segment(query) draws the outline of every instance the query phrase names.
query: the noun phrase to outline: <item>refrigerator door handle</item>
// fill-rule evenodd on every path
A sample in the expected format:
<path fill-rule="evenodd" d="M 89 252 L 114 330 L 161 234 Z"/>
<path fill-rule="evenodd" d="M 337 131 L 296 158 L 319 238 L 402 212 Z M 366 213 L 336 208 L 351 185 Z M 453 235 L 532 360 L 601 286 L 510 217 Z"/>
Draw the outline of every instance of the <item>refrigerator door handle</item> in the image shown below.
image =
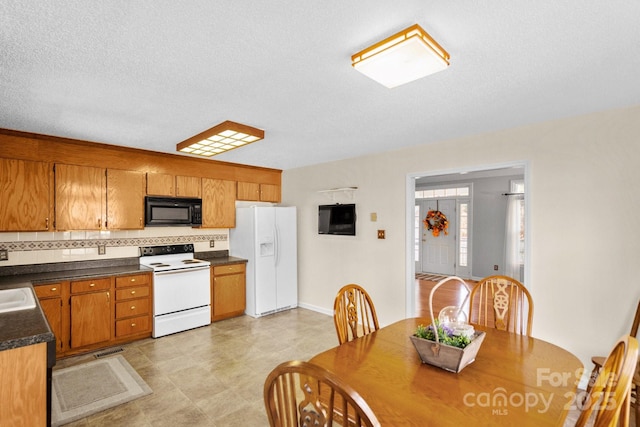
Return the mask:
<path fill-rule="evenodd" d="M 275 235 L 274 242 L 274 250 L 275 254 L 274 259 L 274 266 L 277 266 L 279 261 L 279 231 L 277 226 L 278 225 L 274 226 L 274 237 Z"/>

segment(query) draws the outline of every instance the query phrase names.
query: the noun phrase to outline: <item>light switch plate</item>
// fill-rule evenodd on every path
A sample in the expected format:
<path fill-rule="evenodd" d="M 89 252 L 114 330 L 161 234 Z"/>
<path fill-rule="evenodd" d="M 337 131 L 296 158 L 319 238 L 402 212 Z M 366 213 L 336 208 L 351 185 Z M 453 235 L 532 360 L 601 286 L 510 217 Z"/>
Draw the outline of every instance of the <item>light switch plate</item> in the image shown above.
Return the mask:
<path fill-rule="evenodd" d="M 215 240 L 210 240 L 210 248 L 214 248 L 215 246 Z"/>
<path fill-rule="evenodd" d="M 8 260 L 8 250 L 4 249 L 3 249 L 1 250 L 0 251 L 0 261 L 3 261 Z"/>
<path fill-rule="evenodd" d="M 378 239 L 385 239 L 385 230 L 379 230 L 377 231 L 378 237 Z"/>
<path fill-rule="evenodd" d="M 98 254 L 101 255 L 105 255 L 106 251 L 106 245 L 98 245 Z"/>

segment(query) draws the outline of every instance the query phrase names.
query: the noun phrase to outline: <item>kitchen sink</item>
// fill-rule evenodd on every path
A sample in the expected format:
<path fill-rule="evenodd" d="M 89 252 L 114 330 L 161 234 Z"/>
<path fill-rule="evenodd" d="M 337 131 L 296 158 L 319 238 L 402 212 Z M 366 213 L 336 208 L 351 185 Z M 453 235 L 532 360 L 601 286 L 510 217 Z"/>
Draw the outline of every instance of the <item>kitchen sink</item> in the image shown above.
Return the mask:
<path fill-rule="evenodd" d="M 36 305 L 35 298 L 32 290 L 28 287 L 24 287 L 20 288 L 16 288 L 0 290 L 0 313 L 29 309 L 34 308 Z"/>

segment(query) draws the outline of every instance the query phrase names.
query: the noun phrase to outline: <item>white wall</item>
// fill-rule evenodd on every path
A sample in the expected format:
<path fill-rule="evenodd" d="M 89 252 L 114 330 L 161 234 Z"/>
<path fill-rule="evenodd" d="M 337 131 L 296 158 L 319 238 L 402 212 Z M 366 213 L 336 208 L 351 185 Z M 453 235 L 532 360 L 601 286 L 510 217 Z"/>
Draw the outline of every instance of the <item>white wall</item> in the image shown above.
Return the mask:
<path fill-rule="evenodd" d="M 412 174 L 529 160 L 530 170 L 529 200 L 531 251 L 529 284 L 535 303 L 533 335 L 564 347 L 580 357 L 587 369 L 591 370 L 590 355 L 606 354 L 615 340 L 628 331 L 640 293 L 638 262 L 640 258 L 640 106 L 567 119 L 376 155 L 289 170 L 283 172 L 283 203 L 298 206 L 299 258 L 299 299 L 301 305 L 331 313 L 335 293 L 344 284 L 354 282 L 363 285 L 372 295 L 381 323 L 385 325 L 405 317 L 406 269 L 406 176 Z M 327 203 L 326 197 L 317 191 L 344 186 L 358 186 L 354 198 L 358 211 L 357 237 L 319 236 L 316 229 L 317 205 Z M 376 229 L 386 229 L 386 240 L 377 240 Z M 377 212 L 378 222 L 371 222 L 369 214 Z"/>

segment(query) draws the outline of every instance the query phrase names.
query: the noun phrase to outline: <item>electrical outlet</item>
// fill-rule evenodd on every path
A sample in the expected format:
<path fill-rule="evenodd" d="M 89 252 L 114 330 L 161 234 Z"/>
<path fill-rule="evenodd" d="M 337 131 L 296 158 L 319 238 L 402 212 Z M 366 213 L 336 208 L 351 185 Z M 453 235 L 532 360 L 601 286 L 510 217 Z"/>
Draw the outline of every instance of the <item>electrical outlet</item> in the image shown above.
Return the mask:
<path fill-rule="evenodd" d="M 378 239 L 385 239 L 385 230 L 379 230 L 377 231 L 378 237 Z"/>
<path fill-rule="evenodd" d="M 98 245 L 98 254 L 101 255 L 105 255 L 106 251 L 106 245 Z"/>
<path fill-rule="evenodd" d="M 214 248 L 215 246 L 215 242 L 214 240 L 210 240 L 210 248 Z"/>
<path fill-rule="evenodd" d="M 0 261 L 3 261 L 8 260 L 8 250 L 4 249 L 3 249 L 1 250 L 0 251 Z"/>
<path fill-rule="evenodd" d="M 494 271 L 498 271 L 498 267 L 499 269 L 498 265 L 494 265 L 493 268 Z"/>

